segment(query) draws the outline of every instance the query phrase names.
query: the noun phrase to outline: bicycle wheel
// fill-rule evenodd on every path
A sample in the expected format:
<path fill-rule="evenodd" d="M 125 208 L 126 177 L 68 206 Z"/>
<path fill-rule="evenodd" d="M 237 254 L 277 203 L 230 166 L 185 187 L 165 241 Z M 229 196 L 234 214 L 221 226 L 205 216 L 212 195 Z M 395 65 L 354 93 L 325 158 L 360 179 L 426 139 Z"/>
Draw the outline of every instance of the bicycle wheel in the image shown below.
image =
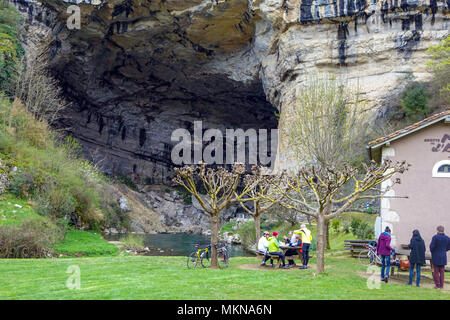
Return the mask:
<path fill-rule="evenodd" d="M 373 263 L 373 258 L 370 253 L 369 250 L 363 250 L 359 253 L 358 258 L 358 259 L 361 265 L 365 266 L 369 266 L 370 265 Z"/>
<path fill-rule="evenodd" d="M 187 267 L 190 269 L 194 269 L 197 265 L 199 262 L 197 254 L 197 252 L 195 251 L 189 254 L 187 261 Z"/>
<path fill-rule="evenodd" d="M 201 264 L 204 268 L 207 268 L 211 266 L 211 253 L 208 251 L 203 251 L 200 256 L 200 260 Z"/>
<path fill-rule="evenodd" d="M 218 253 L 218 265 L 220 269 L 223 269 L 228 267 L 229 263 L 229 256 L 227 250 L 219 250 Z"/>

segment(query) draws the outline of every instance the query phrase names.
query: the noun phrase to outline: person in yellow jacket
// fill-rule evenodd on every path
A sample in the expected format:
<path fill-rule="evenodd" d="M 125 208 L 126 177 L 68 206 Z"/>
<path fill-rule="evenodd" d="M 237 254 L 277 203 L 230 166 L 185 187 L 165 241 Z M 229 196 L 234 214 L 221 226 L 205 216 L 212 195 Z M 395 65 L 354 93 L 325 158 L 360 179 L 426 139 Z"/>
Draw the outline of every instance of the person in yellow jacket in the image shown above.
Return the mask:
<path fill-rule="evenodd" d="M 270 255 L 275 255 L 279 256 L 282 260 L 282 265 L 280 265 L 280 268 L 289 269 L 287 268 L 291 268 L 285 264 L 285 256 L 281 251 L 279 247 L 278 236 L 278 232 L 273 232 L 273 236 L 268 238 L 269 243 L 268 248 L 268 250 Z"/>
<path fill-rule="evenodd" d="M 312 235 L 310 230 L 306 228 L 306 224 L 302 224 L 300 230 L 297 230 L 293 232 L 301 236 L 302 246 L 302 255 L 303 265 L 299 267 L 301 268 L 299 269 L 307 269 L 307 265 L 309 261 L 309 251 L 312 239 Z"/>

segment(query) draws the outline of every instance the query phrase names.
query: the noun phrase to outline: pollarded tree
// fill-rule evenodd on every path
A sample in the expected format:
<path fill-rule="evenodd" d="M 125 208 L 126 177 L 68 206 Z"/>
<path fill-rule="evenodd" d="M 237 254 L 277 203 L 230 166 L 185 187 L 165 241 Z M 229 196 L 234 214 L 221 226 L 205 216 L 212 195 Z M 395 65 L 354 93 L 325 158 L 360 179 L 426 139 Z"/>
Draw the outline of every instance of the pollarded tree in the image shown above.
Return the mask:
<path fill-rule="evenodd" d="M 203 162 L 198 165 L 187 165 L 181 168 L 174 168 L 177 175 L 173 180 L 175 183 L 182 186 L 195 197 L 201 206 L 211 217 L 211 235 L 212 259 L 211 268 L 217 268 L 217 249 L 219 230 L 219 215 L 230 203 L 242 201 L 245 194 L 249 193 L 249 189 L 254 187 L 260 181 L 256 180 L 251 183 L 244 186 L 242 190 L 237 191 L 242 176 L 245 172 L 245 165 L 240 163 L 235 163 L 231 171 L 227 170 L 223 166 L 216 169 L 210 168 Z M 206 194 L 201 194 L 196 182 L 200 182 Z"/>
<path fill-rule="evenodd" d="M 255 230 L 256 240 L 260 235 L 260 224 L 262 214 L 271 208 L 283 198 L 285 191 L 282 187 L 287 185 L 283 184 L 284 174 L 280 175 L 269 174 L 262 168 L 258 166 L 253 166 L 251 175 L 246 175 L 244 179 L 245 189 L 245 196 L 240 203 L 246 212 L 253 217 L 255 224 Z M 247 205 L 250 202 L 252 206 Z M 281 185 L 281 188 L 276 187 Z"/>
<path fill-rule="evenodd" d="M 400 183 L 400 179 L 396 178 L 382 193 L 373 194 L 373 190 L 378 191 L 375 187 L 388 180 L 398 173 L 404 173 L 408 168 L 407 162 L 398 162 L 394 163 L 388 159 L 379 165 L 372 161 L 369 165 L 363 164 L 363 172 L 359 169 L 348 165 L 344 165 L 339 168 L 333 167 L 314 166 L 300 169 L 295 175 L 290 177 L 289 182 L 289 190 L 280 204 L 286 207 L 312 217 L 316 220 L 317 224 L 316 244 L 317 262 L 317 272 L 320 273 L 324 271 L 324 254 L 326 246 L 327 236 L 326 232 L 327 224 L 330 220 L 352 210 L 352 206 L 358 200 L 372 198 L 380 198 L 396 184 Z M 292 197 L 292 192 L 298 197 Z M 352 187 L 348 189 L 350 182 Z"/>

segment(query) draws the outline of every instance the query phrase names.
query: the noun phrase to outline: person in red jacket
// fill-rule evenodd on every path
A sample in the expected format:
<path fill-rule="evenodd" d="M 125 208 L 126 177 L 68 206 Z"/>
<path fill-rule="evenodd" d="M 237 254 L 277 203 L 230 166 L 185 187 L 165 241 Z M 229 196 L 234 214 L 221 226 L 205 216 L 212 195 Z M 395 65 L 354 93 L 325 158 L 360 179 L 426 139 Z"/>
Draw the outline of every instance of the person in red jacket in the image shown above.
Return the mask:
<path fill-rule="evenodd" d="M 381 281 L 388 282 L 390 267 L 390 261 L 391 253 L 396 251 L 390 246 L 391 238 L 390 233 L 391 231 L 389 227 L 385 227 L 385 232 L 381 233 L 378 239 L 377 246 L 377 255 L 380 255 L 382 263 L 381 272 Z"/>

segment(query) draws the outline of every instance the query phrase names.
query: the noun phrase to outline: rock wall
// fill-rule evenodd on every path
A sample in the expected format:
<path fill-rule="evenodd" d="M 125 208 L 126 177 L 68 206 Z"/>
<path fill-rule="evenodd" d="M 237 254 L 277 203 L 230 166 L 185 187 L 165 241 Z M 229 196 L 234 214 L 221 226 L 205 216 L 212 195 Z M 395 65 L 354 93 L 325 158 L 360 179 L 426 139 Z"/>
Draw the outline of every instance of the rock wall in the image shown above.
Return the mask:
<path fill-rule="evenodd" d="M 358 86 L 363 102 L 376 110 L 389 106 L 390 98 L 403 88 L 407 78 L 412 76 L 419 80 L 426 80 L 429 76 L 426 69 L 427 49 L 449 35 L 448 15 L 450 2 L 431 0 L 370 0 L 366 1 L 356 0 L 302 0 L 256 0 L 250 2 L 252 9 L 260 19 L 256 21 L 255 47 L 260 50 L 261 68 L 260 75 L 269 101 L 287 115 L 296 105 L 295 93 L 296 87 L 304 81 L 307 76 L 313 73 L 332 73 L 347 79 L 350 85 Z M 283 139 L 283 119 L 279 124 L 281 136 L 277 164 L 279 168 L 290 167 L 289 147 Z M 281 117 L 288 120 L 289 116 Z"/>
<path fill-rule="evenodd" d="M 358 83 L 363 99 L 375 109 L 384 107 L 403 84 L 406 76 L 414 76 L 421 80 L 430 77 L 425 68 L 426 49 L 449 35 L 448 15 L 450 0 L 262 0 L 114 0 L 79 4 L 81 11 L 81 30 L 70 30 L 66 27 L 68 3 L 58 0 L 21 0 L 14 2 L 27 18 L 29 29 L 28 45 L 30 49 L 43 39 L 48 51 L 52 70 L 61 83 L 72 105 L 61 125 L 82 141 L 87 156 L 95 161 L 108 173 L 130 177 L 137 182 L 168 183 L 173 173 L 170 152 L 174 144 L 170 139 L 172 131 L 180 127 L 193 131 L 193 121 L 202 120 L 204 129 L 217 128 L 284 128 L 283 120 L 279 124 L 274 114 L 275 108 L 286 114 L 295 107 L 295 89 L 311 73 L 329 72 L 346 77 L 350 83 Z M 278 167 L 289 167 L 289 146 L 281 139 L 278 152 Z M 166 215 L 165 225 L 189 217 L 197 213 L 170 209 L 176 216 Z"/>

